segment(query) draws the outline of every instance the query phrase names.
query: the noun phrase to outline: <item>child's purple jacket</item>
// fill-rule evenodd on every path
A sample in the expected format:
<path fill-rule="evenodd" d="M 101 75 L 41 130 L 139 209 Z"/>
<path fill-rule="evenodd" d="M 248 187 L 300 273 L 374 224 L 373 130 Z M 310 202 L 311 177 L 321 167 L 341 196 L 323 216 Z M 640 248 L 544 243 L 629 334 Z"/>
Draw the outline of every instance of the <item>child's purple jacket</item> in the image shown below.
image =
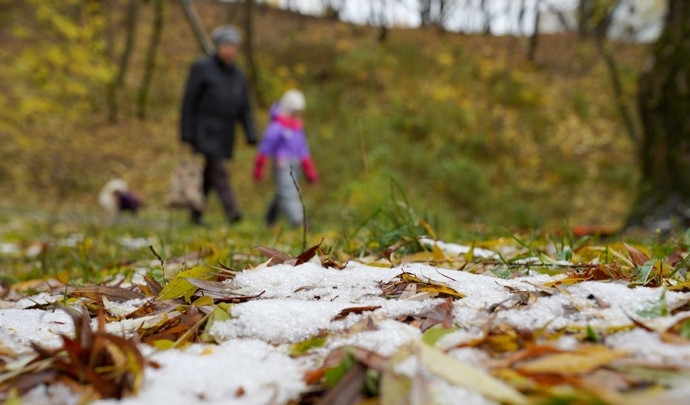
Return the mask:
<path fill-rule="evenodd" d="M 287 125 L 279 119 L 275 106 L 270 110 L 270 122 L 264 133 L 263 137 L 258 149 L 259 154 L 282 160 L 292 160 L 294 159 L 303 160 L 310 157 L 310 152 L 303 127 L 291 127 Z"/>

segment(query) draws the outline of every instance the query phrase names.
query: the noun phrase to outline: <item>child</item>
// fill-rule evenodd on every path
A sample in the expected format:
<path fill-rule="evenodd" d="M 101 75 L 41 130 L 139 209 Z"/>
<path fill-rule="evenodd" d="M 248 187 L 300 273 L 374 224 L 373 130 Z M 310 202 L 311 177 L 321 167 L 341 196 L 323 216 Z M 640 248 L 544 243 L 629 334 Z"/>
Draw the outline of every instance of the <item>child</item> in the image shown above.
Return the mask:
<path fill-rule="evenodd" d="M 296 227 L 303 223 L 303 209 L 295 182 L 299 181 L 300 165 L 310 183 L 316 182 L 318 177 L 310 153 L 303 127 L 302 114 L 305 107 L 305 99 L 303 93 L 297 90 L 289 90 L 283 96 L 280 101 L 271 108 L 269 125 L 265 131 L 259 148 L 254 171 L 254 177 L 257 182 L 263 179 L 265 164 L 269 157 L 273 160 L 273 170 L 275 189 L 275 194 L 266 215 L 266 221 L 269 226 L 274 225 L 280 213 L 284 214 L 292 226 Z"/>

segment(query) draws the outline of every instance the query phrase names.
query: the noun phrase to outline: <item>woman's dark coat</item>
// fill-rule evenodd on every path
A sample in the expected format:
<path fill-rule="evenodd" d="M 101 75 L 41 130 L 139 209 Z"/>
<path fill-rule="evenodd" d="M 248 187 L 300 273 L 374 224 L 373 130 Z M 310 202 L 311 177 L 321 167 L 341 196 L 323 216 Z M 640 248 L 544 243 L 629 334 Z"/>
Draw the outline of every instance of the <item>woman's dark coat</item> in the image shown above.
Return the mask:
<path fill-rule="evenodd" d="M 182 141 L 191 144 L 195 151 L 211 159 L 223 159 L 232 157 L 233 152 L 236 122 L 241 121 L 244 127 L 248 144 L 253 144 L 257 142 L 246 80 L 242 72 L 234 65 L 227 65 L 214 55 L 199 58 L 192 66 L 186 87 L 182 105 L 181 124 L 181 133 Z"/>

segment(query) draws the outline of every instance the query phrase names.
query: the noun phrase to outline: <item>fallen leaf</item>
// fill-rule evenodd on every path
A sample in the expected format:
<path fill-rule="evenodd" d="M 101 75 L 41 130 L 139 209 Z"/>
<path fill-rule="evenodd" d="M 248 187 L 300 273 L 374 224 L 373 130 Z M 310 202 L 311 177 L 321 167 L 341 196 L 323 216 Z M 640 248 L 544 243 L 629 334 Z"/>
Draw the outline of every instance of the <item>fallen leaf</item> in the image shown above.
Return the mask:
<path fill-rule="evenodd" d="M 584 346 L 577 351 L 565 352 L 541 357 L 537 359 L 523 364 L 519 364 L 516 369 L 521 373 L 538 374 L 573 375 L 590 372 L 604 366 L 610 364 L 613 360 L 626 356 L 625 352 L 613 350 L 601 345 L 592 345 L 588 346 Z"/>
<path fill-rule="evenodd" d="M 421 321 L 420 330 L 423 332 L 435 325 L 442 324 L 445 329 L 448 329 L 452 327 L 454 320 L 453 313 L 453 305 L 451 297 L 447 297 L 444 301 L 422 315 L 418 317 Z"/>
<path fill-rule="evenodd" d="M 210 274 L 209 270 L 201 266 L 196 266 L 191 269 L 178 273 L 172 281 L 162 289 L 157 299 L 162 300 L 184 298 L 187 303 L 189 303 L 192 296 L 198 288 L 186 279 L 212 279 L 216 277 L 212 274 Z"/>
<path fill-rule="evenodd" d="M 265 257 L 271 259 L 269 266 L 277 265 L 278 264 L 282 264 L 286 262 L 296 260 L 296 258 L 283 253 L 275 249 L 274 249 L 259 245 L 254 247 Z"/>
<path fill-rule="evenodd" d="M 379 306 L 372 306 L 350 307 L 344 309 L 331 320 L 339 320 L 343 319 L 352 313 L 357 314 L 361 314 L 362 312 L 371 311 L 381 308 L 380 304 Z"/>
<path fill-rule="evenodd" d="M 313 258 L 323 242 L 323 238 L 320 243 L 311 247 L 307 249 L 296 258 L 296 260 L 295 265 L 299 265 L 307 262 Z"/>
<path fill-rule="evenodd" d="M 650 258 L 644 253 L 640 250 L 624 242 L 623 244 L 626 248 L 630 256 L 632 263 L 636 266 L 642 266 L 646 263 L 650 261 Z"/>
<path fill-rule="evenodd" d="M 423 334 L 422 337 L 422 342 L 431 346 L 435 347 L 437 342 L 445 336 L 460 329 L 456 327 L 452 328 L 438 327 L 428 328 Z"/>
<path fill-rule="evenodd" d="M 73 338 L 61 334 L 63 345 L 55 350 L 45 349 L 34 343 L 31 344 L 38 356 L 24 367 L 0 378 L 0 393 L 15 388 L 26 390 L 59 378 L 75 385 L 87 385 L 93 388 L 101 398 L 113 398 L 118 399 L 137 393 L 143 382 L 143 375 L 146 362 L 133 340 L 110 334 L 105 332 L 105 317 L 102 306 L 99 311 L 98 331 L 92 332 L 90 325 L 90 318 L 87 313 L 68 307 L 63 307 L 73 320 L 75 333 Z"/>
<path fill-rule="evenodd" d="M 326 338 L 322 336 L 317 336 L 306 340 L 302 342 L 296 343 L 291 345 L 289 350 L 290 356 L 295 357 L 301 356 L 309 351 L 314 348 L 323 347 L 326 341 Z"/>
<path fill-rule="evenodd" d="M 103 297 L 107 297 L 110 301 L 121 302 L 130 300 L 143 298 L 143 295 L 135 291 L 119 287 L 105 286 L 84 286 L 82 287 L 68 287 L 65 292 L 68 296 L 84 297 L 92 299 L 96 301 L 100 300 Z"/>
<path fill-rule="evenodd" d="M 482 370 L 461 362 L 447 355 L 441 351 L 420 342 L 415 342 L 415 348 L 421 362 L 431 373 L 455 385 L 463 387 L 480 393 L 490 399 L 501 402 L 512 404 L 526 404 L 527 400 L 521 393 L 497 379 Z"/>
<path fill-rule="evenodd" d="M 514 353 L 503 359 L 490 362 L 490 367 L 495 368 L 507 368 L 512 367 L 515 363 L 529 359 L 539 357 L 550 354 L 561 353 L 564 351 L 552 345 L 535 345 Z"/>
<path fill-rule="evenodd" d="M 358 403 L 364 397 L 363 390 L 367 371 L 366 367 L 359 363 L 355 363 L 347 366 L 342 376 L 331 390 L 316 403 L 320 405 L 352 405 Z M 327 370 L 326 375 L 329 375 Z"/>
<path fill-rule="evenodd" d="M 417 286 L 417 291 L 421 292 L 424 291 L 437 293 L 441 296 L 449 296 L 458 298 L 462 298 L 465 296 L 452 288 L 443 284 L 436 282 L 427 281 L 423 281 L 416 276 L 410 273 L 404 272 L 397 276 L 403 281 L 410 283 L 415 283 Z"/>

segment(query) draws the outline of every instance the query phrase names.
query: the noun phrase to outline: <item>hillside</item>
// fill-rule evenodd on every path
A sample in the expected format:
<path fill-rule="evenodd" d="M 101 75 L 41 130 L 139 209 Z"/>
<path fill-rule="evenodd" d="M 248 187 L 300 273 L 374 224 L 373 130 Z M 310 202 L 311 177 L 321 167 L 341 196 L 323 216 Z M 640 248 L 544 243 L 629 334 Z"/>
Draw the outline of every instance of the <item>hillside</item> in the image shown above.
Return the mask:
<path fill-rule="evenodd" d="M 313 223 L 328 229 L 355 226 L 391 199 L 392 184 L 398 183 L 413 208 L 446 233 L 474 222 L 522 227 L 570 224 L 619 225 L 626 213 L 637 179 L 634 153 L 618 117 L 607 72 L 593 45 L 567 35 L 543 36 L 535 65 L 525 61 L 526 38 L 467 36 L 428 30 L 392 29 L 385 43 L 377 43 L 377 29 L 299 15 L 260 6 L 255 17 L 255 46 L 258 75 L 256 121 L 264 128 L 267 108 L 287 88 L 298 86 L 307 94 L 306 125 L 321 182 L 305 189 L 306 208 Z M 134 101 L 141 77 L 152 16 L 149 6 L 140 9 L 137 39 L 120 97 L 121 118 L 117 124 L 107 124 L 104 85 L 123 46 L 122 8 L 109 11 L 119 23 L 99 53 L 92 53 L 86 25 L 74 44 L 44 28 L 52 22 L 33 18 L 42 3 L 33 0 L 19 6 L 4 5 L 0 37 L 6 45 L 0 51 L 0 133 L 3 139 L 0 190 L 0 206 L 13 209 L 43 209 L 57 207 L 66 212 L 96 212 L 95 196 L 101 185 L 114 176 L 123 177 L 146 197 L 148 213 L 163 209 L 169 173 L 180 155 L 177 127 L 179 101 L 189 65 L 200 53 L 178 2 L 168 4 L 146 122 L 135 119 Z M 240 139 L 238 155 L 229 168 L 247 219 L 259 221 L 271 191 L 269 184 L 254 185 L 249 177 L 254 154 Z M 614 44 L 627 95 L 634 95 L 636 72 L 644 56 L 645 48 Z M 242 13 L 218 2 L 197 1 L 198 11 L 207 30 L 228 20 L 242 25 Z"/>

